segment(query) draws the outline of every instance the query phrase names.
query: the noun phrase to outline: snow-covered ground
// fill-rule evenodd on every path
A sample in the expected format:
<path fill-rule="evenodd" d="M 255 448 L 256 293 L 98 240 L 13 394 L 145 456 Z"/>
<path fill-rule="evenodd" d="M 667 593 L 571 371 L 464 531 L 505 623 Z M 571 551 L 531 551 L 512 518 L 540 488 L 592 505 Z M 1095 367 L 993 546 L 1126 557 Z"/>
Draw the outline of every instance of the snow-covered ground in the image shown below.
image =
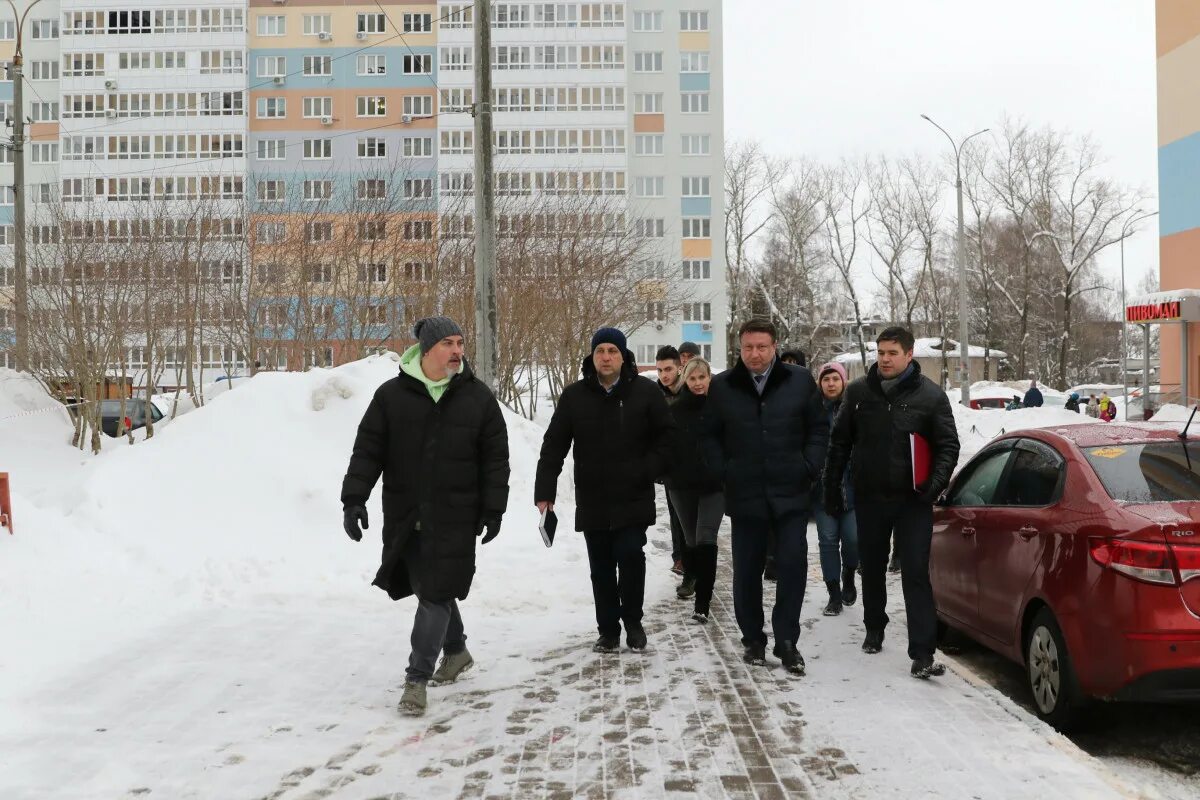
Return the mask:
<path fill-rule="evenodd" d="M 283 786 L 278 797 L 315 796 L 287 774 L 321 757 L 338 768 L 354 759 L 355 736 L 372 735 L 390 757 L 421 759 L 450 745 L 423 742 L 424 728 L 395 718 L 391 692 L 402 679 L 413 601 L 394 603 L 369 585 L 378 564 L 382 516 L 377 495 L 370 504 L 371 527 L 361 544 L 342 533 L 338 492 L 357 424 L 375 388 L 397 372 L 396 357 L 389 353 L 330 370 L 259 374 L 133 446 L 111 439 L 96 458 L 69 447 L 69 418 L 36 384 L 0 370 L 0 471 L 11 472 L 16 535 L 0 537 L 0 798 L 113 797 L 158 784 L 171 797 L 260 797 L 274 785 Z M 577 666 L 594 625 L 584 540 L 571 532 L 573 494 L 569 469 L 563 476 L 558 505 L 566 528 L 551 551 L 537 537 L 531 487 L 543 428 L 508 414 L 513 469 L 510 505 L 499 540 L 481 549 L 474 588 L 463 609 L 471 646 L 487 666 L 472 677 L 467 698 L 485 704 L 487 692 L 512 692 L 558 664 Z M 955 407 L 965 459 L 1003 429 L 1079 423 L 1087 418 L 1057 409 L 978 413 Z M 440 788 L 470 773 L 470 753 L 507 729 L 474 706 L 460 707 L 468 721 L 457 731 Z M 661 552 L 652 549 L 647 606 L 662 602 L 674 589 Z M 1012 719 L 1000 710 L 994 722 L 960 732 L 971 753 L 983 752 Z M 876 754 L 857 748 L 859 767 L 882 771 L 898 752 Z M 1036 769 L 1053 772 L 1060 741 L 1041 727 L 1036 740 L 1053 742 Z M 817 683 L 818 701 L 841 702 L 834 683 Z M 887 725 L 900 725 L 920 710 L 907 704 Z M 433 778 L 392 764 L 392 777 Z M 836 720 L 825 720 L 815 729 L 838 733 Z M 336 796 L 373 796 L 345 787 Z M 996 784 L 978 794 L 994 797 Z M 888 715 L 886 703 L 870 712 Z"/>

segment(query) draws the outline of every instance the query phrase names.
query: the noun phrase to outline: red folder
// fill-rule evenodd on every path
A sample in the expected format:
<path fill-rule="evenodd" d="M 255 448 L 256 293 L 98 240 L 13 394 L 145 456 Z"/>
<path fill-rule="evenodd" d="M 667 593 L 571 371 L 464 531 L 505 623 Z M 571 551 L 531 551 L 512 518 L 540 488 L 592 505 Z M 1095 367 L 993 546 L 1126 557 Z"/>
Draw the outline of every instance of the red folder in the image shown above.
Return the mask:
<path fill-rule="evenodd" d="M 910 433 L 910 442 L 911 461 L 913 469 L 913 490 L 918 491 L 929 480 L 931 469 L 931 450 L 928 440 L 919 433 Z"/>

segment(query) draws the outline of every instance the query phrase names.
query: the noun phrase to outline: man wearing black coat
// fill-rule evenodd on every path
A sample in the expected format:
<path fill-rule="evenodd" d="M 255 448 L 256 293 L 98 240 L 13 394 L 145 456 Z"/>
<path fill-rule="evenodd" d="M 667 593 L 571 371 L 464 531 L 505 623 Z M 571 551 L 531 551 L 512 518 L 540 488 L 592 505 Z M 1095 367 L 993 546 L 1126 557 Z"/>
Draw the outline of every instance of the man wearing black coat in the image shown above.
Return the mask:
<path fill-rule="evenodd" d="M 576 531 L 583 531 L 587 545 L 599 636 L 593 648 L 596 652 L 613 652 L 619 648 L 622 621 L 630 649 L 641 651 L 647 644 L 642 622 L 645 575 L 646 530 L 656 519 L 654 481 L 668 471 L 674 424 L 661 390 L 651 380 L 638 376 L 633 354 L 627 350 L 625 334 L 614 328 L 601 328 L 592 336 L 592 353 L 583 361 L 582 379 L 564 389 L 545 434 L 537 468 L 534 499 L 539 511 L 553 510 L 558 480 L 567 452 L 574 446 L 576 505 Z"/>
<path fill-rule="evenodd" d="M 775 534 L 777 591 L 771 622 L 775 640 L 774 653 L 790 673 L 803 675 L 805 663 L 796 646 L 807 576 L 807 527 L 811 505 L 811 490 L 824 460 L 829 428 L 816 384 L 809 370 L 781 362 L 777 356 L 775 325 L 767 320 L 749 320 L 739 331 L 741 357 L 737 365 L 714 378 L 710 391 L 705 442 L 709 465 L 722 477 L 726 496 L 726 513 L 732 521 L 733 589 L 736 615 L 748 664 L 764 664 L 767 638 L 764 632 L 763 571 L 767 560 L 772 530 Z"/>
<path fill-rule="evenodd" d="M 400 712 L 414 716 L 425 713 L 427 683 L 450 683 L 474 664 L 466 646 L 462 620 L 456 600 L 466 599 L 475 571 L 475 538 L 487 531 L 481 542 L 486 544 L 497 536 L 508 497 L 509 461 L 507 431 L 499 405 L 489 388 L 475 378 L 464 358 L 463 336 L 457 324 L 445 316 L 420 320 L 413 331 L 419 342 L 402 355 L 400 374 L 378 388 L 360 423 L 341 493 L 346 534 L 358 542 L 368 524 L 365 502 L 382 473 L 384 519 L 382 564 L 373 583 L 395 600 L 415 594 L 419 601 L 411 638 L 411 651 Z M 433 672 L 439 653 L 445 653 L 441 665 Z"/>
<path fill-rule="evenodd" d="M 834 423 L 824 475 L 842 476 L 849 462 L 854 491 L 861 563 L 863 567 L 862 595 L 867 633 L 862 649 L 868 653 L 880 653 L 887 623 L 885 573 L 893 531 L 902 569 L 902 583 L 908 626 L 908 656 L 913 660 L 911 674 L 922 679 L 942 674 L 945 667 L 934 662 L 937 621 L 929 574 L 933 504 L 948 485 L 958 460 L 959 440 L 950 403 L 943 389 L 921 374 L 919 363 L 913 360 L 914 335 L 902 327 L 884 329 L 877 339 L 877 363 L 871 366 L 866 376 L 850 383 Z M 914 488 L 913 435 L 919 435 L 929 444 L 929 476 Z M 825 480 L 825 509 L 838 509 L 842 502 L 837 480 Z"/>

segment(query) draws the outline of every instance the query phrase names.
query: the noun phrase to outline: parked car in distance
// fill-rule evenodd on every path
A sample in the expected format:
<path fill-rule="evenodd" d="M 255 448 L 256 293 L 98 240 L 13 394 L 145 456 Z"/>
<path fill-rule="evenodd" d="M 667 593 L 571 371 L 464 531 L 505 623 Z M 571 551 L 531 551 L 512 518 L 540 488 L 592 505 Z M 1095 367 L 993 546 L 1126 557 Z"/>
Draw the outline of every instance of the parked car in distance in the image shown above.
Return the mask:
<path fill-rule="evenodd" d="M 145 427 L 147 410 L 151 419 L 157 427 L 165 418 L 161 410 L 151 401 L 135 399 L 124 399 L 124 417 L 122 426 L 122 400 L 101 400 L 101 424 L 103 432 L 109 436 L 115 437 L 126 432 Z"/>
<path fill-rule="evenodd" d="M 994 397 L 986 397 L 984 398 L 972 398 L 970 401 L 970 408 L 977 410 L 1004 410 L 1009 399 Z"/>
<path fill-rule="evenodd" d="M 991 441 L 960 470 L 935 509 L 930 572 L 940 623 L 1023 665 L 1038 714 L 1056 727 L 1068 728 L 1089 699 L 1168 701 L 1200 701 L 1200 436 L 1183 440 L 1175 430 L 1150 423 L 1113 423 L 1016 431 Z"/>

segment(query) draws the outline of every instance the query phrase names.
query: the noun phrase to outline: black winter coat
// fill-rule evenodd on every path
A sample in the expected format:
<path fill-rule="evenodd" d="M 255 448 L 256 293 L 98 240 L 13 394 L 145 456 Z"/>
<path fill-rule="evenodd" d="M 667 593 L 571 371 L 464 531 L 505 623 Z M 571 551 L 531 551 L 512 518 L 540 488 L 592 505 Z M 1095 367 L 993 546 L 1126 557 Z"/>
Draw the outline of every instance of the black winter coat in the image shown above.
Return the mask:
<path fill-rule="evenodd" d="M 656 512 L 654 482 L 668 470 L 674 424 L 661 390 L 649 379 L 638 376 L 632 354 L 626 351 L 621 376 L 610 394 L 600 383 L 590 356 L 583 361 L 583 378 L 564 389 L 544 437 L 535 480 L 535 502 L 556 500 L 557 482 L 567 453 L 574 445 L 574 476 L 576 492 L 576 531 L 597 531 L 655 524 Z"/>
<path fill-rule="evenodd" d="M 716 492 L 722 489 L 720 480 L 709 467 L 704 451 L 703 439 L 707 422 L 705 416 L 708 399 L 706 395 L 696 395 L 685 386 L 679 393 L 676 400 L 670 407 L 676 425 L 675 438 L 669 475 L 669 486 L 674 489 L 705 494 Z"/>
<path fill-rule="evenodd" d="M 824 476 L 842 475 L 849 462 L 856 504 L 901 501 L 914 498 L 910 434 L 919 433 L 929 441 L 932 459 L 929 483 L 924 492 L 935 497 L 948 486 L 958 459 L 959 441 L 951 405 L 944 391 L 921 373 L 919 362 L 913 361 L 913 372 L 898 384 L 890 398 L 885 395 L 877 365 L 871 366 L 866 377 L 851 382 L 847 388 L 831 434 L 829 451 Z"/>
<path fill-rule="evenodd" d="M 726 515 L 752 517 L 777 516 L 806 511 L 811 507 L 811 492 L 824 462 L 828 439 L 828 422 L 816 383 L 808 370 L 776 360 L 770 371 L 760 398 L 748 368 L 741 362 L 713 378 L 709 393 L 705 445 L 708 462 L 725 486 Z"/>
<path fill-rule="evenodd" d="M 340 496 L 344 504 L 365 503 L 382 472 L 384 521 L 382 563 L 374 582 L 395 600 L 413 594 L 432 602 L 466 598 L 474 576 L 476 538 L 485 519 L 500 519 L 507 507 L 509 468 L 508 432 L 498 403 L 487 386 L 477 380 L 465 362 L 462 372 L 453 377 L 437 404 L 420 381 L 404 373 L 380 385 L 360 423 Z M 418 541 L 407 547 L 419 521 Z"/>

